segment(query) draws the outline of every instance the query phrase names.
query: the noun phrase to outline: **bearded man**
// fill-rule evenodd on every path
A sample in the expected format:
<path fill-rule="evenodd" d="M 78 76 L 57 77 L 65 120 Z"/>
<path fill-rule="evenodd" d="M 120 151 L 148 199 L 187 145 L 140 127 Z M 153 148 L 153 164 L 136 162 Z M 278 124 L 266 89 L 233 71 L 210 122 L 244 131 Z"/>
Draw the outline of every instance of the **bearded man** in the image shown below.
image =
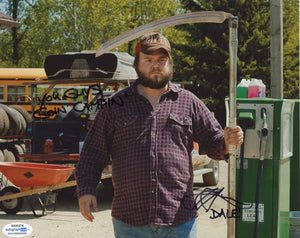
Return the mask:
<path fill-rule="evenodd" d="M 178 87 L 171 83 L 173 72 L 173 61 L 171 55 L 171 47 L 169 41 L 159 33 L 150 33 L 141 37 L 135 48 L 135 61 L 134 65 L 139 78 L 129 87 L 117 93 L 111 97 L 122 97 L 123 106 L 115 105 L 101 109 L 97 115 L 85 141 L 76 170 L 76 177 L 78 189 L 79 205 L 81 213 L 88 221 L 93 221 L 94 217 L 91 211 L 91 206 L 97 211 L 96 187 L 100 180 L 102 171 L 111 160 L 114 191 L 114 196 L 112 204 L 112 219 L 116 238 L 143 237 L 196 238 L 196 218 L 198 214 L 193 195 L 193 171 L 191 153 L 194 141 L 199 144 L 199 154 L 206 154 L 213 159 L 220 160 L 227 158 L 229 144 L 234 145 L 240 145 L 243 140 L 243 134 L 241 128 L 237 127 L 224 131 L 203 102 L 190 92 Z"/>

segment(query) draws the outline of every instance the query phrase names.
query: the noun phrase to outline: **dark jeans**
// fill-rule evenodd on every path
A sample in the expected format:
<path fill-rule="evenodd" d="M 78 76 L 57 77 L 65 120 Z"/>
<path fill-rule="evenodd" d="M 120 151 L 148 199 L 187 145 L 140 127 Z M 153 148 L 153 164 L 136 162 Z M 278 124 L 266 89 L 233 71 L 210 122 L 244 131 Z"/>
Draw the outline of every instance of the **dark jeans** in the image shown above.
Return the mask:
<path fill-rule="evenodd" d="M 143 226 L 131 226 L 113 218 L 113 223 L 115 235 L 116 238 L 196 238 L 196 219 L 193 219 L 183 224 L 175 226 L 161 226 L 157 225 Z"/>

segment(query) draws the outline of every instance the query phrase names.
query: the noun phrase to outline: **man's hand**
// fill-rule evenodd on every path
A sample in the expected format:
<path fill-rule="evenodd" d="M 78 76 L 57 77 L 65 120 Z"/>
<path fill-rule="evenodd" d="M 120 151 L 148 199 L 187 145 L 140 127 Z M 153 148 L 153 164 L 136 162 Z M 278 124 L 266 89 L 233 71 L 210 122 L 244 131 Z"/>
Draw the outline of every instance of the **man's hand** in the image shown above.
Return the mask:
<path fill-rule="evenodd" d="M 228 151 L 229 145 L 233 145 L 238 146 L 242 144 L 243 143 L 244 135 L 243 131 L 242 130 L 239 126 L 236 126 L 232 128 L 226 127 L 224 130 L 224 136 L 226 148 L 224 152 L 224 154 L 228 154 Z"/>
<path fill-rule="evenodd" d="M 83 217 L 89 221 L 92 222 L 94 219 L 94 217 L 91 212 L 90 207 L 92 206 L 95 211 L 98 211 L 97 202 L 96 197 L 93 195 L 89 195 L 84 195 L 83 196 L 79 198 L 79 205 L 80 211 Z"/>

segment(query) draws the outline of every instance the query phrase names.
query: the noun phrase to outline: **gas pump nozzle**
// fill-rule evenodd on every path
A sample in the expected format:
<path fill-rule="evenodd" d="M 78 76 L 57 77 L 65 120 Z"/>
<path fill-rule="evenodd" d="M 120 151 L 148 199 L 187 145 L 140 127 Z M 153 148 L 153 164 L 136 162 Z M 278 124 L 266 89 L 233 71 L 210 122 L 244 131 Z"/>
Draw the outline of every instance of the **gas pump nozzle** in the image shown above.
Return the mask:
<path fill-rule="evenodd" d="M 260 160 L 264 160 L 264 156 L 265 152 L 266 144 L 268 133 L 267 121 L 266 110 L 267 109 L 263 108 L 261 110 L 261 118 L 263 119 L 263 123 L 261 131 L 261 135 L 260 150 Z"/>

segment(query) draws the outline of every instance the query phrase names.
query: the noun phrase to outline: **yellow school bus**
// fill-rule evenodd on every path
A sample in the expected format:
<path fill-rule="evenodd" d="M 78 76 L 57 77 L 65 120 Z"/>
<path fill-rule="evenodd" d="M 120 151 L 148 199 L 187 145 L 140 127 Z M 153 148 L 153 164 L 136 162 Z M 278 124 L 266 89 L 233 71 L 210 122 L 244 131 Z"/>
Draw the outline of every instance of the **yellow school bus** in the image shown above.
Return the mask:
<path fill-rule="evenodd" d="M 31 99 L 29 95 L 31 95 L 31 88 L 29 84 L 37 80 L 43 80 L 47 78 L 46 74 L 43 68 L 0 68 L 0 103 L 7 105 L 17 104 L 23 107 L 29 112 L 31 112 Z"/>
<path fill-rule="evenodd" d="M 103 86 L 96 82 L 74 83 L 57 84 L 50 90 L 48 90 L 53 81 L 47 80 L 48 79 L 46 74 L 44 68 L 0 68 L 0 103 L 8 106 L 16 104 L 22 107 L 27 111 L 36 119 L 53 118 L 64 105 L 73 105 L 78 102 L 91 100 L 92 96 L 100 92 L 103 93 Z M 113 87 L 109 86 L 106 90 L 107 93 L 112 92 Z M 45 105 L 47 103 L 47 114 L 44 113 Z M 32 100 L 36 100 L 33 108 Z M 41 110 L 43 110 L 43 115 L 41 114 Z M 48 89 L 47 93 L 44 92 Z"/>

